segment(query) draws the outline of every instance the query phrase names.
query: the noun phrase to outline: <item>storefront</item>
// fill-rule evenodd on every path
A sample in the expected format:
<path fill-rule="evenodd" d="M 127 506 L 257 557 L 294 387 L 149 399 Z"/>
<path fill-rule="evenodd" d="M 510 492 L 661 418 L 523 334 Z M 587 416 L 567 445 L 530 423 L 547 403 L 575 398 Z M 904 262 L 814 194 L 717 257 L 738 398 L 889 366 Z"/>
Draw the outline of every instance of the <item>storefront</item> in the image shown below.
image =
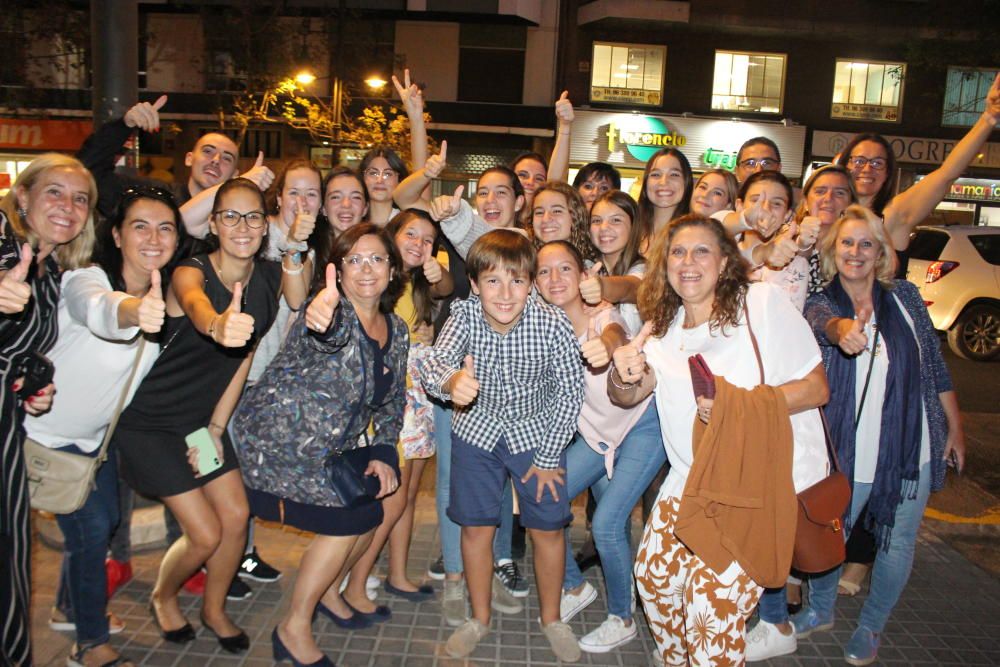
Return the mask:
<path fill-rule="evenodd" d="M 969 224 L 1000 225 L 1000 180 L 988 178 L 959 178 L 950 188 L 944 199 L 927 219 L 924 224 Z M 892 148 L 896 158 L 899 178 L 899 189 L 904 190 L 938 167 L 955 147 L 960 139 L 940 139 L 905 137 L 884 135 Z M 838 154 L 852 138 L 851 134 L 817 130 L 813 132 L 811 151 L 814 160 L 828 161 Z M 1000 143 L 987 143 L 969 168 L 975 173 L 987 176 L 993 174 L 1000 176 Z"/>
<path fill-rule="evenodd" d="M 91 121 L 61 120 L 14 119 L 0 119 L 0 196 L 5 195 L 20 173 L 39 153 L 50 151 L 75 153 L 92 130 Z"/>
<path fill-rule="evenodd" d="M 584 111 L 578 110 L 575 117 L 570 153 L 571 177 L 583 165 L 596 161 L 606 162 L 618 168 L 623 177 L 622 189 L 626 191 L 641 174 L 647 159 L 663 147 L 675 147 L 685 154 L 696 173 L 718 167 L 732 170 L 735 166 L 737 152 L 745 140 L 758 136 L 766 136 L 778 145 L 782 159 L 782 171 L 789 179 L 796 180 L 801 177 L 806 135 L 806 127 L 780 123 L 646 114 Z"/>

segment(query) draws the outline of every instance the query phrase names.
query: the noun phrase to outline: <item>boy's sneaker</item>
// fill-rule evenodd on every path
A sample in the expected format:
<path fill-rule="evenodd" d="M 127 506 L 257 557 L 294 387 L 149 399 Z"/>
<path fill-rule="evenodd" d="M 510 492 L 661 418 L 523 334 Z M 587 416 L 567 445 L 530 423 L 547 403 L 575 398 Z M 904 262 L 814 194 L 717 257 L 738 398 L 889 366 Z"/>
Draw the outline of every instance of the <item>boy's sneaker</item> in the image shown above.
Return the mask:
<path fill-rule="evenodd" d="M 255 547 L 251 552 L 244 554 L 238 572 L 239 577 L 267 583 L 280 580 L 282 573 L 262 560 L 258 554 Z"/>
<path fill-rule="evenodd" d="M 511 596 L 519 598 L 523 598 L 528 596 L 529 588 L 527 580 L 521 574 L 518 566 L 513 560 L 503 560 L 495 564 L 494 571 L 495 576 Z"/>
<path fill-rule="evenodd" d="M 777 626 L 761 619 L 753 629 L 747 634 L 746 643 L 746 662 L 758 662 L 793 653 L 797 650 L 797 641 L 794 630 L 787 635 L 781 633 Z"/>
<path fill-rule="evenodd" d="M 549 642 L 553 652 L 559 660 L 570 663 L 579 661 L 581 657 L 580 646 L 569 625 L 559 621 L 540 626 Z"/>
<path fill-rule="evenodd" d="M 249 599 L 252 595 L 252 591 L 250 587 L 241 580 L 239 576 L 235 576 L 229 587 L 226 598 L 235 601 Z"/>
<path fill-rule="evenodd" d="M 596 629 L 580 639 L 579 645 L 582 650 L 591 653 L 606 653 L 636 638 L 638 634 L 637 625 L 634 619 L 630 626 L 626 626 L 623 619 L 615 615 L 609 615 L 605 621 Z"/>
<path fill-rule="evenodd" d="M 381 580 L 377 577 L 373 575 L 369 575 L 366 580 L 366 595 L 370 601 L 374 601 L 377 597 L 377 590 L 381 585 Z M 349 582 L 350 574 L 348 574 L 342 581 L 339 588 L 339 592 L 342 593 L 346 588 Z"/>
<path fill-rule="evenodd" d="M 440 581 L 445 579 L 446 574 L 443 561 L 443 555 L 440 555 L 429 567 L 427 571 L 428 577 L 433 580 Z"/>
<path fill-rule="evenodd" d="M 523 610 L 523 603 L 509 593 L 500 582 L 498 578 L 494 578 L 492 586 L 491 607 L 498 612 L 506 614 L 520 614 Z"/>
<path fill-rule="evenodd" d="M 818 613 L 809 607 L 805 607 L 797 614 L 791 617 L 790 622 L 792 623 L 795 633 L 797 639 L 803 639 L 809 637 L 813 632 L 822 631 L 830 631 L 834 626 L 834 618 L 821 618 Z"/>
<path fill-rule="evenodd" d="M 473 652 L 482 638 L 489 633 L 490 629 L 475 619 L 469 619 L 456 629 L 448 639 L 445 646 L 445 651 L 450 657 L 458 659 L 465 658 Z"/>
<path fill-rule="evenodd" d="M 597 599 L 597 591 L 590 583 L 585 581 L 582 588 L 579 593 L 573 594 L 569 592 L 563 591 L 560 603 L 560 616 L 562 622 L 567 623 L 581 611 Z"/>
<path fill-rule="evenodd" d="M 56 607 L 53 607 L 48 624 L 49 628 L 55 631 L 66 632 L 76 632 L 76 625 L 74 621 L 69 619 L 67 615 Z M 108 621 L 108 633 L 112 635 L 121 633 L 125 628 L 125 623 L 113 613 L 109 612 L 106 614 Z"/>
<path fill-rule="evenodd" d="M 442 609 L 446 623 L 450 626 L 455 627 L 461 626 L 469 617 L 468 602 L 464 580 L 460 579 L 456 580 L 449 580 L 445 579 L 442 601 Z"/>

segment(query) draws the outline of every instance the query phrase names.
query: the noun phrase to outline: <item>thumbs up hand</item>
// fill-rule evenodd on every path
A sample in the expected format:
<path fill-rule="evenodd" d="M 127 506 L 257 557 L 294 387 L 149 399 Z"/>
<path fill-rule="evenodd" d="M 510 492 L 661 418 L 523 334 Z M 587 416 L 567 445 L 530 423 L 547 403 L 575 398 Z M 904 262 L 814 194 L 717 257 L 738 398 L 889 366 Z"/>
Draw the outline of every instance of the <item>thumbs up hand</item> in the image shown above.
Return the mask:
<path fill-rule="evenodd" d="M 23 311 L 31 297 L 31 286 L 27 282 L 28 273 L 33 257 L 31 246 L 26 243 L 22 245 L 20 261 L 16 265 L 0 277 L 0 313 L 9 314 L 16 314 Z"/>
<path fill-rule="evenodd" d="M 646 322 L 638 334 L 628 344 L 618 347 L 613 354 L 614 364 L 620 378 L 626 383 L 636 383 L 641 381 L 647 369 L 645 355 L 642 351 L 643 346 L 652 332 L 653 326 L 652 322 Z"/>
<path fill-rule="evenodd" d="M 459 407 L 463 407 L 472 403 L 478 395 L 480 385 L 475 376 L 474 363 L 472 355 L 466 355 L 460 370 L 451 376 L 447 383 L 446 391 L 451 395 L 453 404 Z"/>
<path fill-rule="evenodd" d="M 769 266 L 775 269 L 780 269 L 787 265 L 796 255 L 800 251 L 796 242 L 796 238 L 798 234 L 798 224 L 793 220 L 774 240 L 772 250 L 767 262 Z"/>
<path fill-rule="evenodd" d="M 588 304 L 593 305 L 599 304 L 603 298 L 603 287 L 601 282 L 600 273 L 602 266 L 602 262 L 597 262 L 585 273 L 586 278 L 580 282 L 579 287 L 582 299 Z"/>
<path fill-rule="evenodd" d="M 430 201 L 429 212 L 433 220 L 438 221 L 445 220 L 453 217 L 459 213 L 464 189 L 464 185 L 460 185 L 455 191 L 453 195 L 441 195 Z"/>
<path fill-rule="evenodd" d="M 843 318 L 838 324 L 839 339 L 838 346 L 846 355 L 855 356 L 868 347 L 868 337 L 865 332 L 865 328 L 872 313 L 871 308 L 863 307 L 857 311 L 855 319 Z"/>
<path fill-rule="evenodd" d="M 581 346 L 581 352 L 585 360 L 590 367 L 594 369 L 599 369 L 605 367 L 611 360 L 611 355 L 605 342 L 597 331 L 594 318 L 590 318 L 588 325 L 587 339 Z"/>
<path fill-rule="evenodd" d="M 272 170 L 264 165 L 264 152 L 260 151 L 254 165 L 243 177 L 255 183 L 262 192 L 268 189 L 275 179 L 275 175 Z"/>
<path fill-rule="evenodd" d="M 148 102 L 140 102 L 129 109 L 126 113 L 123 120 L 126 126 L 132 128 L 137 128 L 149 132 L 157 132 L 160 128 L 160 120 L 158 112 L 166 103 L 168 98 L 167 95 L 161 95 L 156 101 L 151 104 Z"/>
<path fill-rule="evenodd" d="M 432 179 L 437 179 L 447 166 L 446 158 L 447 156 L 447 140 L 442 140 L 439 154 L 430 156 L 427 160 L 424 166 L 424 173 L 427 178 Z"/>
<path fill-rule="evenodd" d="M 229 308 L 217 316 L 214 326 L 211 332 L 213 340 L 224 347 L 239 348 L 247 344 L 253 334 L 254 318 L 250 315 L 241 312 L 243 288 L 241 282 L 236 282 L 233 289 L 233 297 Z"/>
<path fill-rule="evenodd" d="M 333 263 L 327 263 L 325 275 L 325 287 L 317 294 L 308 307 L 306 313 L 306 326 L 310 329 L 324 334 L 329 328 L 331 324 L 340 299 L 340 294 L 337 287 L 337 269 Z"/>
<path fill-rule="evenodd" d="M 443 269 L 441 265 L 434 256 L 430 255 L 430 251 L 428 248 L 428 256 L 423 263 L 422 268 L 424 276 L 431 285 L 434 285 L 441 281 L 443 277 Z"/>
<path fill-rule="evenodd" d="M 818 217 L 810 216 L 806 216 L 799 224 L 798 234 L 796 241 L 798 247 L 800 251 L 806 251 L 813 247 L 817 240 L 821 227 L 821 222 Z"/>
<path fill-rule="evenodd" d="M 308 212 L 304 204 L 300 199 L 296 199 L 292 212 L 294 214 L 294 218 L 289 228 L 288 238 L 295 242 L 300 243 L 307 241 L 314 231 L 316 223 L 316 215 Z"/>
<path fill-rule="evenodd" d="M 147 293 L 141 298 L 137 312 L 139 329 L 147 333 L 156 333 L 160 331 L 165 320 L 165 303 L 162 292 L 160 272 L 154 269 L 151 273 L 151 286 Z"/>
<path fill-rule="evenodd" d="M 568 91 L 564 90 L 555 104 L 555 114 L 560 125 L 567 125 L 572 123 L 575 118 L 574 110 L 568 95 Z"/>

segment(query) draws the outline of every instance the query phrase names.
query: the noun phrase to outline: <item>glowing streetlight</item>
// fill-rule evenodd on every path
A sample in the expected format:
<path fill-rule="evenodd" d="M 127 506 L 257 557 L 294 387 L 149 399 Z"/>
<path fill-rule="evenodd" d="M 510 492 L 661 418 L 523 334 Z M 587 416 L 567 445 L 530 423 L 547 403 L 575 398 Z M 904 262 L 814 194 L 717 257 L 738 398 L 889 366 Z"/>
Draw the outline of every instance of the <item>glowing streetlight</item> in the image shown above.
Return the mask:
<path fill-rule="evenodd" d="M 380 90 L 385 87 L 388 82 L 384 79 L 377 75 L 373 75 L 365 80 L 366 85 L 375 90 Z"/>
<path fill-rule="evenodd" d="M 317 78 L 315 74 L 311 70 L 305 69 L 295 74 L 294 78 L 296 82 L 302 85 L 309 85 L 313 83 Z"/>

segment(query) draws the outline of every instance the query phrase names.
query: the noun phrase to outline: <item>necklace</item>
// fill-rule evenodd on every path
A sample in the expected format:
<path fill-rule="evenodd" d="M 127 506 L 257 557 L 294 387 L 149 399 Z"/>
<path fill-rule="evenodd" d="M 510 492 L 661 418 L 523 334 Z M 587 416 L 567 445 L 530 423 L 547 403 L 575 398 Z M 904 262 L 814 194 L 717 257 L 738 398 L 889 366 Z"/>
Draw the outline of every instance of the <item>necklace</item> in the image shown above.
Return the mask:
<path fill-rule="evenodd" d="M 229 291 L 232 292 L 235 284 L 231 285 L 227 283 L 220 269 L 217 265 L 215 261 L 210 254 L 209 260 L 212 267 L 223 286 Z M 238 282 L 242 282 L 244 296 L 245 295 L 254 272 L 255 264 L 251 262 L 250 269 L 244 281 L 235 281 Z"/>

